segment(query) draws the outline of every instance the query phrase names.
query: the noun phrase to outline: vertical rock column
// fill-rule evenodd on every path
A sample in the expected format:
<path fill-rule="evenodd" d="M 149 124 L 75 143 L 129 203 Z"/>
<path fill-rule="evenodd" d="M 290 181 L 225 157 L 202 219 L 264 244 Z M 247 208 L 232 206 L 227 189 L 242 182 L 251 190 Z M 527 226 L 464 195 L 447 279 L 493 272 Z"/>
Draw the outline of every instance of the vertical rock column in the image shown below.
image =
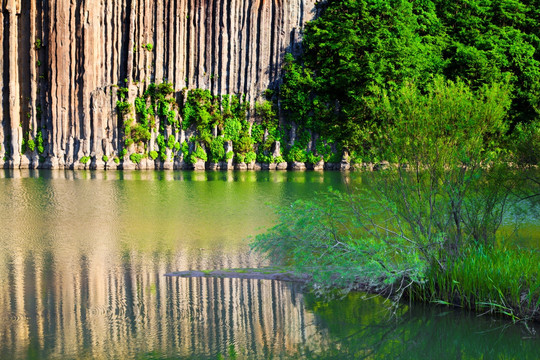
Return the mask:
<path fill-rule="evenodd" d="M 3 167 L 5 162 L 4 158 L 6 154 L 6 146 L 9 146 L 7 142 L 6 142 L 4 130 L 6 126 L 8 119 L 5 115 L 6 111 L 6 105 L 5 96 L 7 92 L 5 88 L 4 78 L 6 77 L 4 70 L 4 11 L 3 4 L 0 3 L 1 7 L 0 8 L 0 58 L 0 110 L 0 167 Z"/>
<path fill-rule="evenodd" d="M 38 122 L 37 103 L 38 95 L 37 91 L 38 89 L 38 80 L 37 69 L 38 55 L 35 46 L 36 42 L 37 28 L 36 24 L 38 20 L 37 7 L 36 0 L 30 0 L 29 19 L 29 27 L 30 31 L 28 43 L 29 50 L 29 65 L 30 73 L 29 71 L 30 91 L 30 105 L 29 132 L 28 136 L 35 144 L 37 132 L 40 130 L 40 124 Z M 37 149 L 35 147 L 33 152 L 29 153 L 30 159 L 29 166 L 33 168 L 37 167 L 38 165 Z"/>
<path fill-rule="evenodd" d="M 47 108 L 50 132 L 48 140 L 49 146 L 49 157 L 46 166 L 53 168 L 63 168 L 65 164 L 65 159 L 64 157 L 68 139 L 66 135 L 66 131 L 68 127 L 68 102 L 70 98 L 67 79 L 70 67 L 68 55 L 69 53 L 69 29 L 67 25 L 70 17 L 70 4 L 64 0 L 51 0 L 49 4 L 47 15 L 49 28 L 47 29 L 48 37 L 48 43 L 46 44 L 47 54 L 48 80 L 50 88 L 48 95 Z"/>
<path fill-rule="evenodd" d="M 77 161 L 84 156 L 90 156 L 94 158 L 101 158 L 103 153 L 97 137 L 102 137 L 102 122 L 100 117 L 93 117 L 91 113 L 92 105 L 92 92 L 96 89 L 100 87 L 99 79 L 102 78 L 101 73 L 105 70 L 100 67 L 100 64 L 102 47 L 100 46 L 102 39 L 100 31 L 101 27 L 101 8 L 85 1 L 80 10 L 81 25 L 82 27 L 81 32 L 82 36 L 79 40 L 82 44 L 83 54 L 82 68 L 78 72 L 79 79 L 77 93 L 80 94 L 80 112 L 81 118 L 79 119 L 80 129 L 80 147 L 75 159 Z"/>
<path fill-rule="evenodd" d="M 8 46 L 9 52 L 7 57 L 8 65 L 8 92 L 9 96 L 8 105 L 8 110 L 10 134 L 10 152 L 9 167 L 18 168 L 21 162 L 21 157 L 20 153 L 21 149 L 22 134 L 21 121 L 21 114 L 19 84 L 18 47 L 18 26 L 17 15 L 20 11 L 20 0 L 6 0 L 6 8 L 8 20 Z"/>

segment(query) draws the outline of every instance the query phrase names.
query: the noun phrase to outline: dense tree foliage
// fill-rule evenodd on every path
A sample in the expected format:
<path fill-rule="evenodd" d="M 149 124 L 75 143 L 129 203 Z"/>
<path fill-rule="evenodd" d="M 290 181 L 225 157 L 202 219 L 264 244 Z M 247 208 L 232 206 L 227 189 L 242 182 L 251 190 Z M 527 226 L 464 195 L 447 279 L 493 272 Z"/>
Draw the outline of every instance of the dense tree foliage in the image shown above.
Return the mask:
<path fill-rule="evenodd" d="M 327 138 L 340 142 L 351 150 L 362 150 L 366 148 L 365 140 L 372 127 L 380 125 L 381 118 L 375 119 L 372 112 L 366 105 L 366 99 L 374 96 L 377 89 L 397 90 L 404 82 L 413 82 L 423 92 L 434 77 L 439 75 L 451 80 L 462 79 L 474 92 L 486 84 L 507 82 L 512 90 L 512 102 L 505 121 L 513 128 L 515 124 L 529 122 L 538 116 L 540 96 L 540 32 L 540 8 L 532 0 L 503 0 L 494 2 L 487 0 L 329 0 L 320 3 L 321 16 L 307 25 L 304 40 L 304 55 L 298 59 L 286 56 L 284 82 L 280 90 L 281 108 L 287 113 L 287 117 L 298 124 L 315 130 Z"/>
<path fill-rule="evenodd" d="M 445 269 L 446 258 L 441 254 L 458 255 L 468 244 L 492 246 L 509 195 L 505 189 L 512 186 L 510 177 L 499 177 L 491 182 L 488 178 L 508 173 L 505 168 L 499 173 L 497 163 L 498 154 L 484 151 L 484 139 L 497 136 L 505 130 L 504 118 L 509 105 L 508 88 L 498 85 L 484 86 L 476 94 L 462 82 L 446 81 L 439 76 L 426 86 L 426 94 L 422 94 L 416 86 L 408 82 L 391 94 L 383 92 L 365 105 L 376 115 L 392 123 L 387 129 L 388 133 L 372 145 L 396 164 L 397 168 L 385 170 L 384 176 L 374 175 L 369 178 L 370 190 L 366 193 L 354 193 L 347 196 L 337 193 L 309 203 L 298 203 L 280 212 L 282 222 L 266 233 L 257 237 L 256 248 L 270 254 L 275 260 L 290 258 L 293 264 L 304 271 L 316 264 L 320 265 L 321 277 L 329 276 L 333 286 L 336 279 L 326 270 L 340 264 L 340 279 L 345 283 L 353 283 L 360 272 L 373 281 L 388 280 L 392 283 L 405 277 L 421 282 L 430 264 L 438 264 Z M 484 164 L 490 164 L 491 170 L 485 169 Z"/>
<path fill-rule="evenodd" d="M 441 74 L 425 84 L 423 91 L 410 80 L 390 91 L 373 86 L 373 94 L 363 102 L 375 121 L 385 121 L 385 132 L 373 137 L 371 145 L 380 155 L 394 163 L 382 172 L 367 172 L 360 177 L 364 188 L 345 193 L 334 191 L 322 194 L 307 202 L 298 201 L 278 211 L 279 223 L 265 233 L 257 236 L 253 244 L 254 248 L 269 255 L 273 261 L 285 263 L 300 272 L 313 275 L 314 290 L 320 294 L 340 288 L 346 292 L 352 289 L 371 290 L 400 297 L 404 295 L 425 301 L 459 305 L 467 308 L 504 314 L 516 319 L 540 319 L 540 285 L 538 275 L 538 252 L 512 248 L 502 248 L 497 233 L 502 221 L 526 212 L 528 216 L 535 216 L 530 212 L 535 206 L 522 201 L 520 188 L 528 188 L 524 175 L 534 182 L 537 178 L 508 162 L 506 151 L 490 144 L 499 143 L 509 124 L 505 121 L 511 104 L 508 82 L 496 82 L 473 89 L 461 80 L 447 80 Z M 530 126 L 521 130 L 530 145 L 536 130 Z"/>
<path fill-rule="evenodd" d="M 361 288 L 430 301 L 501 313 L 516 319 L 540 319 L 538 252 L 499 247 L 497 232 L 503 220 L 526 211 L 529 217 L 537 202 L 530 205 L 522 200 L 538 199 L 540 182 L 535 165 L 540 159 L 539 83 L 540 79 L 538 11 L 532 2 L 513 0 L 491 2 L 487 0 L 328 0 L 322 4 L 322 16 L 307 25 L 303 56 L 296 60 L 290 54 L 285 58 L 284 81 L 280 90 L 281 108 L 302 130 L 313 129 L 327 141 L 333 140 L 367 161 L 389 160 L 383 173 L 371 172 L 361 177 L 365 190 L 356 189 L 347 194 L 336 192 L 320 196 L 309 202 L 297 202 L 279 211 L 279 224 L 255 239 L 254 248 L 305 273 L 312 273 L 315 291 Z"/>

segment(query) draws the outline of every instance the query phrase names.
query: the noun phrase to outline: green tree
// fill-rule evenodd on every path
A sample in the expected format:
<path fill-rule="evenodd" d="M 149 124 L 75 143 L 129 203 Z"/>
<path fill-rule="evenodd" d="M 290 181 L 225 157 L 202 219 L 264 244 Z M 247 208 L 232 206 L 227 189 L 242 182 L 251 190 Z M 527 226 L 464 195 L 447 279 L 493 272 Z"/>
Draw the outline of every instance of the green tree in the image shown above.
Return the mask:
<path fill-rule="evenodd" d="M 459 78 L 468 83 L 474 91 L 487 84 L 506 81 L 513 87 L 511 105 L 505 121 L 512 125 L 529 122 L 537 116 L 540 109 L 540 54 L 537 50 L 540 46 L 539 9 L 531 0 L 507 0 L 494 2 L 486 0 L 463 0 L 455 1 L 431 0 L 423 1 L 401 0 L 329 0 L 318 4 L 321 15 L 315 20 L 307 24 L 303 44 L 304 54 L 295 60 L 290 55 L 285 58 L 283 82 L 279 94 L 282 108 L 292 122 L 316 131 L 327 139 L 336 141 L 351 151 L 369 153 L 370 142 L 366 140 L 375 125 L 383 125 L 380 118 L 373 118 L 371 110 L 365 107 L 364 98 L 374 96 L 372 89 L 383 86 L 391 91 L 400 88 L 405 80 L 413 80 L 420 90 L 424 91 L 433 78 L 440 75 L 455 81 Z"/>
<path fill-rule="evenodd" d="M 414 83 L 405 83 L 400 90 L 390 94 L 383 90 L 378 97 L 369 99 L 367 106 L 373 110 L 374 116 L 388 124 L 382 129 L 383 135 L 379 137 L 378 146 L 383 157 L 396 162 L 397 170 L 388 172 L 383 181 L 378 183 L 377 193 L 393 205 L 389 209 L 393 216 L 402 219 L 403 233 L 422 243 L 421 248 L 428 247 L 440 240 L 446 250 L 457 253 L 469 242 L 491 244 L 500 221 L 512 181 L 512 177 L 500 177 L 501 155 L 499 147 L 507 130 L 507 125 L 504 120 L 510 105 L 510 90 L 507 85 L 496 83 L 473 92 L 463 81 L 451 82 L 439 77 L 426 87 L 426 94 L 422 94 Z M 487 176 L 498 177 L 497 182 L 485 180 Z"/>
<path fill-rule="evenodd" d="M 434 267 L 440 271 L 470 246 L 491 245 L 509 200 L 510 191 L 513 181 L 507 169 L 498 169 L 505 164 L 497 147 L 507 128 L 504 119 L 510 105 L 509 86 L 497 83 L 474 91 L 462 81 L 452 82 L 439 77 L 426 85 L 426 93 L 422 93 L 414 82 L 407 82 L 392 94 L 381 88 L 373 88 L 373 96 L 366 101 L 365 106 L 372 111 L 377 120 L 385 124 L 380 135 L 374 138 L 374 145 L 384 158 L 392 158 L 397 164 L 381 173 L 371 173 L 366 182 L 370 189 L 360 192 L 352 191 L 348 194 L 335 192 L 320 196 L 309 202 L 298 202 L 279 211 L 280 222 L 268 232 L 257 237 L 253 247 L 268 254 L 274 259 L 291 264 L 303 272 L 312 272 L 321 289 L 338 285 L 350 290 L 358 282 L 379 290 L 387 287 L 399 295 L 410 285 L 424 283 L 427 270 Z M 491 147 L 485 146 L 487 140 Z"/>

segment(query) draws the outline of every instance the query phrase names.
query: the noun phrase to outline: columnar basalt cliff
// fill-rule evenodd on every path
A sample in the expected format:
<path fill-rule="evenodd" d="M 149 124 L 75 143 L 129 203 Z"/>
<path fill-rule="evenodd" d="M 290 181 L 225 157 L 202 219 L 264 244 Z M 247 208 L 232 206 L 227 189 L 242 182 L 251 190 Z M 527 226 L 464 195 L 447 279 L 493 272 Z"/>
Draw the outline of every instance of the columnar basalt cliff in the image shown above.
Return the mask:
<path fill-rule="evenodd" d="M 123 121 L 116 111 L 118 86 L 129 88 L 128 99 L 132 100 L 151 83 L 171 82 L 177 94 L 184 88 L 206 88 L 214 94 L 245 94 L 247 101 L 255 101 L 264 91 L 279 81 L 283 56 L 288 51 L 297 53 L 303 25 L 315 16 L 315 0 L 47 0 L 1 0 L 0 25 L 0 55 L 2 111 L 0 117 L 0 166 L 17 168 L 21 167 L 78 168 L 80 159 L 88 159 L 94 168 L 104 166 L 102 159 L 121 155 Z"/>

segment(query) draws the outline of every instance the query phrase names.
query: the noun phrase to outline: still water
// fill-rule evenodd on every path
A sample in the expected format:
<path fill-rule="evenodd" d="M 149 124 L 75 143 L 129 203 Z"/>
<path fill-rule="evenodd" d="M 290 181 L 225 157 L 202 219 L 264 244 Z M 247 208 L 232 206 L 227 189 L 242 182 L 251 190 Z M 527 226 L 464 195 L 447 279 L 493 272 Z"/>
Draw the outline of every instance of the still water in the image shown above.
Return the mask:
<path fill-rule="evenodd" d="M 265 266 L 265 260 L 249 251 L 248 238 L 271 226 L 275 220 L 272 206 L 285 204 L 298 198 L 307 199 L 329 187 L 344 188 L 344 179 L 341 173 L 291 172 L 97 172 L 0 170 L 0 359 L 144 359 L 179 358 L 224 359 L 322 358 L 417 359 L 421 358 L 456 359 L 540 359 L 540 340 L 532 328 L 489 317 L 429 306 L 403 304 L 397 309 L 388 310 L 390 304 L 380 297 L 352 294 L 344 299 L 326 302 L 314 298 L 294 284 L 265 280 L 167 278 L 164 273 L 180 270 Z"/>

